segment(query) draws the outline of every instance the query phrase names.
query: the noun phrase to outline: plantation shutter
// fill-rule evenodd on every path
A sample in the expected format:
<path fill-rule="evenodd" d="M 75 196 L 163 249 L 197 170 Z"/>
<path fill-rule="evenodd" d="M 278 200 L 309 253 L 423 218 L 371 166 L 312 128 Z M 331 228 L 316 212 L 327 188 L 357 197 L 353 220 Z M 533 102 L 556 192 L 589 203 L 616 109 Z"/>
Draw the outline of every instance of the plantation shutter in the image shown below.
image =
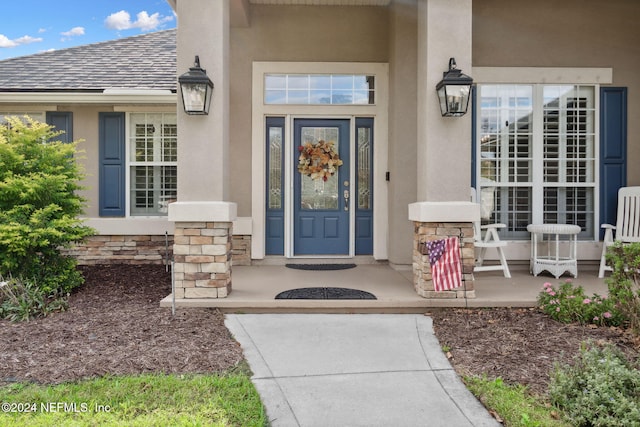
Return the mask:
<path fill-rule="evenodd" d="M 619 188 L 626 186 L 627 180 L 626 155 L 627 147 L 627 87 L 601 87 L 600 128 L 600 223 L 616 224 L 617 194 Z M 603 239 L 603 231 L 601 230 L 599 238 Z"/>
<path fill-rule="evenodd" d="M 118 217 L 125 216 L 125 181 L 126 175 L 125 166 L 125 113 L 99 113 L 99 215 L 107 217 Z"/>
<path fill-rule="evenodd" d="M 56 131 L 62 131 L 65 132 L 54 139 L 67 143 L 73 142 L 73 114 L 70 112 L 46 112 L 46 123 L 54 127 Z"/>

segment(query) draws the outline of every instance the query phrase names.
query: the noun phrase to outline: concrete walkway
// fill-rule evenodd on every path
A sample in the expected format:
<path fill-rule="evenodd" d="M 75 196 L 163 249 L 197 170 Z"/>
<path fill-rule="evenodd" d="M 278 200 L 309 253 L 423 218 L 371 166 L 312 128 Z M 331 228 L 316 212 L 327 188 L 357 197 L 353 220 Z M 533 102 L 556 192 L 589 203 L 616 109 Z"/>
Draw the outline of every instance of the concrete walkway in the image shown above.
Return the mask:
<path fill-rule="evenodd" d="M 227 327 L 242 346 L 246 358 L 254 374 L 252 380 L 260 394 L 272 426 L 330 427 L 355 426 L 408 426 L 412 427 L 425 426 L 500 426 L 465 387 L 442 352 L 433 331 L 431 318 L 417 314 L 228 314 L 225 322 Z"/>

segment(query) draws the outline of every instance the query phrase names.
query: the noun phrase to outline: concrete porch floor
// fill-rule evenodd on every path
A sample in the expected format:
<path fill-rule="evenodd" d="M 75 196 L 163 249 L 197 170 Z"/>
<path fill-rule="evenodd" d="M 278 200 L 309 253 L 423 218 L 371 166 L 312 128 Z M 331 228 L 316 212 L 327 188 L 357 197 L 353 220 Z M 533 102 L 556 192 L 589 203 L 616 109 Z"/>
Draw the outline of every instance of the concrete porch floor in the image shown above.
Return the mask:
<path fill-rule="evenodd" d="M 228 298 L 214 299 L 176 299 L 175 307 L 208 307 L 217 308 L 224 312 L 248 313 L 303 312 L 338 313 L 420 313 L 435 307 L 530 307 L 536 306 L 536 299 L 545 281 L 555 285 L 571 277 L 566 275 L 556 279 L 545 272 L 534 278 L 529 272 L 528 265 L 520 264 L 510 265 L 512 279 L 503 278 L 502 272 L 484 272 L 475 274 L 476 298 L 462 299 L 426 299 L 417 295 L 412 285 L 412 270 L 408 267 L 395 269 L 385 264 L 361 264 L 351 269 L 331 271 L 312 271 L 291 269 L 281 265 L 235 266 L 232 273 L 233 289 Z M 378 300 L 276 300 L 275 296 L 282 291 L 303 287 L 343 287 L 368 291 L 376 296 Z M 571 279 L 577 284 L 582 286 L 589 295 L 595 292 L 602 295 L 608 293 L 604 279 L 597 279 L 597 265 L 587 264 L 579 266 L 577 279 Z M 171 294 L 161 301 L 161 307 L 171 307 L 173 302 Z"/>

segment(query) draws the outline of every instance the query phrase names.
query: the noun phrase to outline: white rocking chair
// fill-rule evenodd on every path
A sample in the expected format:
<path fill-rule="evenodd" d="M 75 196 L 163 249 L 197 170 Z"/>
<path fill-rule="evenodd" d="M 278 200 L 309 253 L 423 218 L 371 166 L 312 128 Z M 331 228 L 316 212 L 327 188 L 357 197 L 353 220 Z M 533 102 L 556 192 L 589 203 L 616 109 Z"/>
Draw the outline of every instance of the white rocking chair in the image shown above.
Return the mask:
<path fill-rule="evenodd" d="M 640 185 L 633 187 L 623 187 L 619 189 L 618 194 L 617 215 L 616 226 L 608 224 L 602 224 L 601 227 L 605 229 L 605 234 L 598 278 L 603 278 L 605 270 L 612 271 L 612 268 L 606 264 L 606 254 L 608 247 L 612 246 L 615 242 L 629 243 L 640 242 Z"/>
<path fill-rule="evenodd" d="M 497 230 L 507 225 L 499 223 L 483 225 L 479 221 L 474 223 L 474 239 L 475 248 L 479 248 L 480 250 L 475 263 L 474 272 L 493 271 L 503 271 L 504 278 L 511 278 L 511 276 L 503 248 L 507 246 L 507 242 L 500 240 Z M 500 264 L 492 265 L 483 265 L 486 252 L 490 248 L 496 248 L 500 260 Z M 476 191 L 473 187 L 471 190 L 471 201 L 476 204 Z"/>

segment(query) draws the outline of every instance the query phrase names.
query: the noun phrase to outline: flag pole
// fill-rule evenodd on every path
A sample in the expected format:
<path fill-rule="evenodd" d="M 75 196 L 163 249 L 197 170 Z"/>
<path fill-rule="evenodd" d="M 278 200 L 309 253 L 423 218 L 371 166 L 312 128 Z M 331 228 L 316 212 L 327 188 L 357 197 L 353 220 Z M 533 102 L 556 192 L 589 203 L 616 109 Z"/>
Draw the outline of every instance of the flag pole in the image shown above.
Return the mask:
<path fill-rule="evenodd" d="M 464 293 L 465 305 L 465 309 L 468 310 L 468 301 L 467 294 L 466 279 L 464 271 L 464 261 L 462 247 L 463 249 L 463 238 L 464 234 L 461 228 L 460 232 L 459 243 L 460 259 L 462 278 Z"/>

